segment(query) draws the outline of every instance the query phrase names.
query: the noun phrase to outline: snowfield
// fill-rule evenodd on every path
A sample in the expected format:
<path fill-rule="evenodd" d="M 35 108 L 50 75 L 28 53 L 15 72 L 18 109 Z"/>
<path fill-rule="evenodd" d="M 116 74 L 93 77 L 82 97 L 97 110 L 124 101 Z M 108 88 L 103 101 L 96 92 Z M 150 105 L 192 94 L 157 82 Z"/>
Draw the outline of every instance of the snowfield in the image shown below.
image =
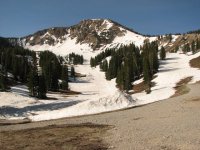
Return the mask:
<path fill-rule="evenodd" d="M 166 99 L 172 96 L 175 92 L 174 88 L 177 82 L 187 77 L 192 76 L 192 81 L 189 83 L 194 83 L 200 80 L 200 70 L 190 67 L 189 62 L 192 59 L 200 56 L 200 52 L 194 55 L 188 55 L 176 53 L 171 53 L 167 54 L 167 58 L 165 61 L 161 61 L 159 71 L 156 75 L 157 76 L 153 81 L 155 84 L 150 95 L 143 92 L 130 95 L 120 91 L 116 88 L 115 79 L 108 81 L 105 78 L 105 73 L 100 71 L 99 67 L 93 68 L 90 67 L 89 62 L 90 58 L 95 56 L 107 48 L 118 47 L 122 45 L 126 45 L 133 43 L 137 46 L 143 45 L 144 41 L 147 37 L 126 30 L 124 36 L 116 37 L 112 43 L 102 47 L 97 51 L 93 51 L 89 44 L 84 44 L 76 43 L 76 38 L 72 39 L 69 35 L 65 35 L 66 40 L 62 43 L 58 43 L 54 46 L 50 46 L 46 44 L 32 46 L 24 41 L 24 47 L 36 51 L 50 50 L 56 54 L 64 56 L 73 52 L 80 55 L 83 55 L 85 60 L 84 65 L 79 65 L 75 66 L 76 72 L 87 75 L 85 77 L 77 78 L 75 82 L 69 83 L 70 89 L 74 91 L 81 92 L 81 94 L 75 95 L 69 95 L 54 93 L 47 93 L 49 100 L 41 100 L 29 96 L 27 87 L 24 85 L 19 85 L 12 87 L 10 92 L 0 92 L 0 119 L 18 119 L 27 118 L 33 121 L 56 119 L 60 118 L 93 114 L 117 110 L 150 103 L 157 101 Z M 104 24 L 106 24 L 108 30 L 112 25 L 112 23 L 105 21 Z M 148 37 L 149 41 L 151 42 L 157 39 L 157 37 Z M 173 35 L 172 41 L 174 42 L 178 36 Z M 134 83 L 135 84 L 142 82 L 142 78 Z M 125 30 L 122 27 L 121 30 Z"/>
<path fill-rule="evenodd" d="M 200 53 L 193 55 L 188 56 L 188 55 L 176 53 L 168 53 L 167 55 L 167 59 L 163 61 L 160 62 L 159 72 L 154 75 L 158 76 L 151 82 L 155 82 L 156 84 L 152 89 L 152 93 L 147 95 L 145 92 L 134 94 L 131 96 L 138 99 L 137 104 L 138 105 L 140 105 L 145 104 L 157 101 L 166 99 L 170 97 L 174 94 L 175 94 L 175 90 L 174 88 L 179 81 L 187 77 L 193 77 L 191 82 L 189 83 L 194 83 L 198 81 L 200 81 L 200 70 L 195 68 L 191 68 L 189 63 L 191 59 L 195 58 L 199 56 L 200 56 Z"/>
<path fill-rule="evenodd" d="M 115 80 L 107 81 L 105 78 L 104 72 L 100 72 L 99 67 L 95 68 L 91 68 L 87 62 L 83 65 L 79 65 L 75 66 L 75 70 L 78 72 L 86 75 L 86 77 L 79 78 L 74 82 L 70 84 L 70 89 L 74 91 L 78 91 L 82 94 L 68 96 L 68 95 L 52 93 L 48 93 L 48 97 L 53 98 L 49 100 L 39 100 L 28 96 L 28 91 L 26 86 L 22 85 L 12 87 L 11 92 L 6 92 L 0 93 L 0 119 L 17 119 L 28 118 L 34 121 L 46 120 L 83 115 L 94 114 L 121 109 L 151 103 L 157 101 L 166 99 L 172 96 L 175 92 L 174 88 L 177 82 L 184 78 L 191 76 L 193 77 L 190 83 L 194 83 L 200 80 L 200 69 L 190 68 L 189 61 L 192 59 L 200 56 L 200 52 L 194 55 L 188 55 L 176 53 L 168 53 L 166 60 L 160 62 L 160 68 L 156 78 L 152 81 L 157 84 L 152 88 L 152 93 L 147 95 L 145 92 L 138 93 L 131 95 L 126 94 L 118 90 L 115 85 Z M 142 79 L 135 82 L 134 84 L 142 82 Z"/>

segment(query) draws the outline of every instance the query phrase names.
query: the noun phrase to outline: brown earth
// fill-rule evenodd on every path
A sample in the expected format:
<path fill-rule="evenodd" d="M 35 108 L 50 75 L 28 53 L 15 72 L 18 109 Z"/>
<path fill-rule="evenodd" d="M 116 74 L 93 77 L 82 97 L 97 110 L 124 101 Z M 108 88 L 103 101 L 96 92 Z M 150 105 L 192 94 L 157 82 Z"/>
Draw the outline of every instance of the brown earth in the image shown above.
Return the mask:
<path fill-rule="evenodd" d="M 200 93 L 199 95 L 200 83 L 192 84 L 187 87 L 191 90 L 186 94 L 175 97 L 169 99 L 146 105 L 139 107 L 118 111 L 113 112 L 87 116 L 68 118 L 46 121 L 29 123 L 25 124 L 15 125 L 0 126 L 0 131 L 1 139 L 5 137 L 11 141 L 7 141 L 6 145 L 11 147 L 14 141 L 17 143 L 17 139 L 13 138 L 17 132 L 21 132 L 26 131 L 30 138 L 34 133 L 34 128 L 43 127 L 35 133 L 39 133 L 41 138 L 35 139 L 35 143 L 42 144 L 42 137 L 46 138 L 53 139 L 52 141 L 64 140 L 66 135 L 66 139 L 71 137 L 72 138 L 77 134 L 76 130 L 71 130 L 73 134 L 66 134 L 61 136 L 62 138 L 59 136 L 54 137 L 54 128 L 55 132 L 60 125 L 73 124 L 79 124 L 86 123 L 110 125 L 113 126 L 104 132 L 103 130 L 103 134 L 98 134 L 97 136 L 103 143 L 107 143 L 109 144 L 108 148 L 122 150 L 169 150 L 198 150 L 200 147 L 200 118 L 199 120 L 200 112 Z M 77 129 L 78 132 L 84 132 L 83 136 L 87 136 L 88 133 L 81 129 Z M 49 136 L 46 136 L 46 133 L 48 129 L 53 132 L 50 132 Z M 27 142 L 23 141 L 25 142 L 20 146 L 26 145 L 28 141 L 29 141 L 27 137 Z M 82 146 L 81 142 L 78 142 L 77 146 Z M 52 127 L 45 127 L 51 125 L 56 125 Z M 90 149 L 96 149 L 95 146 Z M 32 146 L 28 148 L 33 149 Z M 49 145 L 49 142 L 45 143 Z M 102 132 L 98 130 L 97 132 Z M 5 147 L 5 143 L 3 142 L 3 143 Z"/>
<path fill-rule="evenodd" d="M 102 141 L 101 137 L 104 136 L 105 132 L 111 127 L 103 125 L 85 124 L 81 124 L 79 125 L 71 125 L 49 126 L 45 127 L 30 129 L 28 129 L 16 131 L 7 131 L 1 132 L 0 141 L 0 146 L 2 150 L 8 150 L 23 149 L 40 150 L 44 149 L 53 150 L 57 149 L 62 150 L 92 150 L 90 149 L 102 150 L 107 149 L 108 145 Z"/>

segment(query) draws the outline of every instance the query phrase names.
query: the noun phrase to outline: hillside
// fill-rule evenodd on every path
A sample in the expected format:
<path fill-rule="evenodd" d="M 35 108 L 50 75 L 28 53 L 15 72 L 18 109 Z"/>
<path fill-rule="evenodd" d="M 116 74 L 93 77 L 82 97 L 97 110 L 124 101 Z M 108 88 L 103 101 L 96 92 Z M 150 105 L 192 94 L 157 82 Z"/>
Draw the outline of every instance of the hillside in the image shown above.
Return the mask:
<path fill-rule="evenodd" d="M 144 36 L 121 25 L 111 20 L 105 19 L 94 19 L 90 20 L 82 20 L 79 24 L 69 27 L 63 27 L 46 29 L 21 38 L 12 38 L 8 39 L 12 45 L 19 45 L 34 51 L 43 51 L 48 50 L 53 52 L 54 54 L 64 56 L 72 52 L 84 56 L 84 61 L 83 65 L 67 65 L 74 66 L 77 74 L 82 74 L 82 77 L 77 77 L 76 80 L 70 79 L 73 82 L 69 82 L 69 87 L 71 91 L 79 92 L 79 94 L 69 95 L 62 93 L 48 91 L 47 97 L 51 99 L 45 100 L 39 99 L 29 96 L 27 85 L 15 85 L 11 87 L 10 92 L 2 92 L 0 96 L 0 110 L 3 112 L 0 116 L 1 119 L 14 119 L 27 118 L 33 121 L 47 120 L 75 116 L 100 113 L 110 111 L 138 106 L 169 98 L 175 94 L 177 85 L 183 79 L 190 77 L 191 80 L 187 83 L 194 83 L 200 80 L 199 69 L 190 67 L 190 61 L 195 58 L 200 56 L 198 49 L 196 49 L 194 54 L 188 48 L 185 52 L 185 45 L 190 45 L 199 38 L 200 40 L 199 34 L 194 34 L 172 35 L 171 34 L 152 37 Z M 146 94 L 145 90 L 141 90 L 138 94 L 133 90 L 125 92 L 116 87 L 115 77 L 109 81 L 105 79 L 105 73 L 100 70 L 99 65 L 92 67 L 89 64 L 90 58 L 95 56 L 108 48 L 113 48 L 117 49 L 124 45 L 129 45 L 132 43 L 141 48 L 146 40 L 150 42 L 157 40 L 158 51 L 163 45 L 167 51 L 166 60 L 159 60 L 160 67 L 159 67 L 152 80 L 152 90 L 150 94 Z M 143 83 L 142 74 L 138 80 L 133 82 L 132 85 L 136 86 Z M 104 58 L 109 61 L 111 57 Z"/>
<path fill-rule="evenodd" d="M 179 48 L 183 47 L 185 44 L 190 43 L 194 40 L 200 39 L 200 34 L 195 32 L 184 34 L 175 34 L 177 35 L 169 34 L 164 35 L 152 36 L 153 37 L 143 35 L 116 22 L 109 19 L 89 19 L 87 20 L 81 20 L 78 24 L 68 27 L 57 27 L 46 29 L 39 31 L 27 36 L 19 38 L 9 38 L 10 42 L 14 45 L 19 45 L 32 50 L 37 51 L 45 50 L 49 50 L 59 55 L 65 55 L 74 52 L 81 54 L 88 53 L 88 51 L 94 52 L 99 50 L 101 51 L 107 48 L 112 48 L 119 47 L 122 45 L 127 45 L 131 43 L 135 44 L 137 46 L 143 45 L 144 40 L 155 41 L 153 40 L 158 40 L 159 45 L 165 47 L 167 51 L 175 51 Z"/>

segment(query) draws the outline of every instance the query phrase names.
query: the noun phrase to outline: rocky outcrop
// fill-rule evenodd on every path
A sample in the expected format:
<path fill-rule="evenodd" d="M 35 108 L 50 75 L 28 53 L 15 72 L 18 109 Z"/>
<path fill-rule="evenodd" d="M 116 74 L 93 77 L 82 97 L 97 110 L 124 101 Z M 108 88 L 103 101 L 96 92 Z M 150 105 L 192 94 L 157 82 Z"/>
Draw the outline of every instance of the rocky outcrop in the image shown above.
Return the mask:
<path fill-rule="evenodd" d="M 40 45 L 47 44 L 53 46 L 59 43 L 62 43 L 67 38 L 76 39 L 76 42 L 82 44 L 82 43 L 86 43 L 90 45 L 94 51 L 102 46 L 102 45 L 111 44 L 115 37 L 119 36 L 123 36 L 126 32 L 120 25 L 110 20 L 106 19 L 91 19 L 89 20 L 84 20 L 79 23 L 79 24 L 69 27 L 58 27 L 42 30 L 37 32 L 33 34 L 22 38 L 24 42 L 24 44 L 28 44 L 32 46 L 36 45 Z"/>

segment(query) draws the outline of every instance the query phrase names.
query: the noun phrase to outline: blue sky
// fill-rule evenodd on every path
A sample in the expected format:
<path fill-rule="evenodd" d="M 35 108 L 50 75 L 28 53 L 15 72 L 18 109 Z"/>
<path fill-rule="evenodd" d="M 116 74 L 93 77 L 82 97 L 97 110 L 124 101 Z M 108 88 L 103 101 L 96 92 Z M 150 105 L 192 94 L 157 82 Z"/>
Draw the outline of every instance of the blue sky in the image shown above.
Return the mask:
<path fill-rule="evenodd" d="M 19 37 L 27 35 L 35 32 L 39 30 L 51 27 L 64 26 L 70 26 L 75 24 L 84 19 L 97 18 L 108 18 L 118 22 L 141 33 L 146 34 L 154 34 L 177 33 L 181 33 L 200 28 L 200 21 L 199 17 L 200 13 L 200 0 L 0 0 L 0 36 L 9 37 Z"/>

